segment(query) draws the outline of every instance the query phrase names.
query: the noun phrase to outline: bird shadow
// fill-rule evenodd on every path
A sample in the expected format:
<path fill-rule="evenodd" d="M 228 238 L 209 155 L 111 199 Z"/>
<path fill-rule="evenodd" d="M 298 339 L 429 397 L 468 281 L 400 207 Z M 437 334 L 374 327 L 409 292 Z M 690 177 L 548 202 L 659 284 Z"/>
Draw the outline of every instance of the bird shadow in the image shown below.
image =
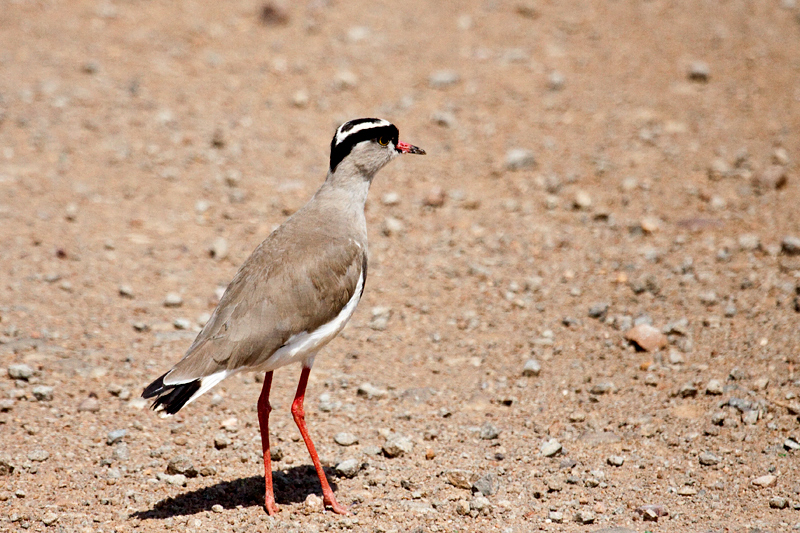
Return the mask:
<path fill-rule="evenodd" d="M 206 511 L 211 511 L 213 505 L 219 504 L 226 509 L 264 505 L 265 483 L 263 476 L 253 476 L 228 481 L 222 481 L 213 485 L 186 492 L 157 502 L 151 509 L 131 513 L 128 517 L 142 520 L 157 519 L 166 519 L 171 517 L 192 515 Z M 277 505 L 303 502 L 310 493 L 322 496 L 319 480 L 313 467 L 309 465 L 302 465 L 273 473 L 273 486 Z M 337 490 L 336 482 L 331 482 L 330 469 L 325 468 L 332 490 Z"/>

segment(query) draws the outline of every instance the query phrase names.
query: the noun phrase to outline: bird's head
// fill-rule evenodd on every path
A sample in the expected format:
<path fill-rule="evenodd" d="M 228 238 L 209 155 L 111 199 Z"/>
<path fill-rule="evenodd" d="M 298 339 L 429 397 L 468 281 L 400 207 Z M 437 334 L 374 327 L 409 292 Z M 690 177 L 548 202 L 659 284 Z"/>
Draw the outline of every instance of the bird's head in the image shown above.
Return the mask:
<path fill-rule="evenodd" d="M 340 172 L 356 172 L 371 180 L 375 173 L 397 156 L 404 153 L 417 154 L 425 154 L 425 151 L 415 146 L 399 141 L 399 133 L 397 127 L 385 120 L 374 118 L 361 118 L 346 122 L 339 127 L 331 142 L 330 173 L 334 174 Z"/>

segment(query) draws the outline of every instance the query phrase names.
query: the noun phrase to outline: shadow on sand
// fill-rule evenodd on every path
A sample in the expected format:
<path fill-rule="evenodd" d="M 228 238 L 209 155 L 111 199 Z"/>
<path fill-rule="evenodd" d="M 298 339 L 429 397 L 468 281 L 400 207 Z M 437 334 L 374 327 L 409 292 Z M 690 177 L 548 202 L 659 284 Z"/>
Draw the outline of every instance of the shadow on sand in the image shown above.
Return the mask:
<path fill-rule="evenodd" d="M 229 481 L 223 481 L 212 485 L 187 492 L 158 502 L 151 509 L 132 513 L 129 517 L 142 520 L 155 519 L 166 519 L 171 517 L 192 515 L 209 510 L 217 503 L 227 510 L 238 507 L 263 506 L 265 486 L 264 476 L 254 476 Z M 309 494 L 322 495 L 316 472 L 311 465 L 304 465 L 273 473 L 273 484 L 277 505 L 303 502 Z M 331 472 L 325 469 L 332 488 L 335 492 L 338 486 L 332 481 Z"/>

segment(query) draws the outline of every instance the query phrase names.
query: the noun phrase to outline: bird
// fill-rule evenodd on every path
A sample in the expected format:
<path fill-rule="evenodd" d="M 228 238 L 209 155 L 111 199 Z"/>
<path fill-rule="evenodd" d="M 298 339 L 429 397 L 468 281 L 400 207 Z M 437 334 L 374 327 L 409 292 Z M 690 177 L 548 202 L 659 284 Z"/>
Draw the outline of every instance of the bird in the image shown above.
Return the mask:
<path fill-rule="evenodd" d="M 340 333 L 354 312 L 362 296 L 367 276 L 368 258 L 367 226 L 364 210 L 370 186 L 377 172 L 401 154 L 426 154 L 422 148 L 399 141 L 399 129 L 388 121 L 376 118 L 358 118 L 338 126 L 331 143 L 329 168 L 325 180 L 310 200 L 267 237 L 242 265 L 226 289 L 212 315 L 178 363 L 143 389 L 142 398 L 153 398 L 152 409 L 174 414 L 225 379 L 241 371 L 266 372 L 257 405 L 265 474 L 265 510 L 270 516 L 278 512 L 273 491 L 269 436 L 270 392 L 274 370 L 299 361 L 301 372 L 291 412 L 310 455 L 322 488 L 324 509 L 330 508 L 336 514 L 348 514 L 347 508 L 338 503 L 328 482 L 305 422 L 304 401 L 308 379 L 316 356 L 322 348 Z"/>

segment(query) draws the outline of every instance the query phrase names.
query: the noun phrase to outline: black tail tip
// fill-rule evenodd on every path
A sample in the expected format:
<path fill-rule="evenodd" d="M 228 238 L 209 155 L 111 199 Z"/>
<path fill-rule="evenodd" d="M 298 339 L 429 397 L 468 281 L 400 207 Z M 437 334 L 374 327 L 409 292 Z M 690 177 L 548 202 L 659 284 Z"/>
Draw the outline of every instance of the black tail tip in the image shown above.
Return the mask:
<path fill-rule="evenodd" d="M 201 380 L 197 379 L 191 382 L 174 385 L 165 385 L 163 380 L 167 374 L 165 373 L 145 388 L 142 394 L 142 398 L 151 398 L 155 397 L 152 407 L 153 410 L 163 409 L 167 414 L 175 414 L 184 406 L 201 387 Z"/>

